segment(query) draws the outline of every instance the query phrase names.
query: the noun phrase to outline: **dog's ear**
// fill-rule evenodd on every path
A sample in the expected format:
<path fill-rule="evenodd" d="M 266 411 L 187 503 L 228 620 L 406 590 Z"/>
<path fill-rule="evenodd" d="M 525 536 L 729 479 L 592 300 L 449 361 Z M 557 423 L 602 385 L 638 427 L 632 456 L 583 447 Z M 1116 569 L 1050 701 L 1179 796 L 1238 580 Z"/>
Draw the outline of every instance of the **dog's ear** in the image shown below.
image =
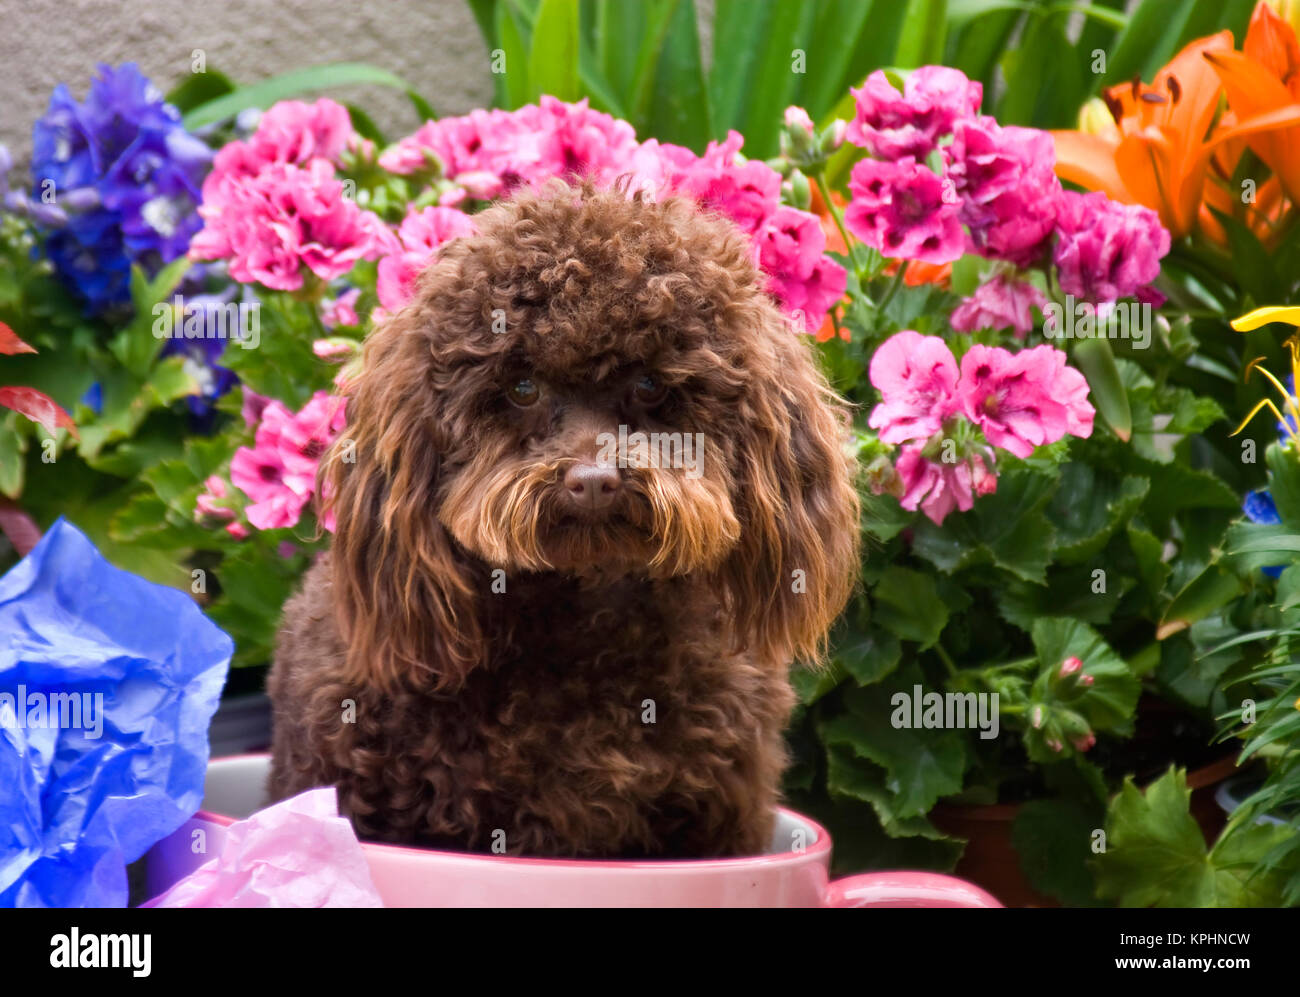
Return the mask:
<path fill-rule="evenodd" d="M 740 340 L 751 348 L 743 361 L 746 382 L 738 401 L 740 416 L 735 453 L 736 505 L 741 525 L 741 541 L 721 568 L 736 640 L 769 660 L 787 662 L 793 657 L 814 665 L 824 660 L 827 632 L 850 596 L 859 574 L 859 499 L 854 482 L 856 463 L 849 447 L 850 423 L 846 405 L 829 386 L 813 358 L 811 337 L 797 333 L 772 305 L 764 302 L 739 309 L 734 318 L 742 325 Z"/>
<path fill-rule="evenodd" d="M 437 688 L 456 688 L 480 661 L 482 642 L 472 562 L 454 543 L 438 520 L 438 492 L 442 461 L 434 385 L 435 347 L 427 331 L 433 318 L 418 300 L 373 331 L 366 341 L 361 368 L 347 386 L 347 426 L 322 463 L 324 505 L 337 521 L 331 553 L 332 584 L 336 611 L 347 648 L 347 668 L 353 680 L 392 689 L 403 677 L 431 683 Z"/>

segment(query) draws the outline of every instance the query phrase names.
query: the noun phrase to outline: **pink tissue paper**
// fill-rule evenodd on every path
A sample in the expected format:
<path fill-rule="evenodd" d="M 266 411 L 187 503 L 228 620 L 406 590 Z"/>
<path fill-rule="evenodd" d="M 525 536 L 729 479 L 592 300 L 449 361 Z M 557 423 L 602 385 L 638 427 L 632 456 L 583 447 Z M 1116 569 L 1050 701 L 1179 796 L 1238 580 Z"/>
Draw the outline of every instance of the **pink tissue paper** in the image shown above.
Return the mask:
<path fill-rule="evenodd" d="M 287 908 L 351 907 L 371 908 L 384 906 L 372 882 L 364 855 L 349 821 L 338 815 L 335 789 L 319 787 L 262 810 L 228 827 L 219 855 L 174 884 L 166 892 L 142 905 L 146 907 L 264 907 Z"/>

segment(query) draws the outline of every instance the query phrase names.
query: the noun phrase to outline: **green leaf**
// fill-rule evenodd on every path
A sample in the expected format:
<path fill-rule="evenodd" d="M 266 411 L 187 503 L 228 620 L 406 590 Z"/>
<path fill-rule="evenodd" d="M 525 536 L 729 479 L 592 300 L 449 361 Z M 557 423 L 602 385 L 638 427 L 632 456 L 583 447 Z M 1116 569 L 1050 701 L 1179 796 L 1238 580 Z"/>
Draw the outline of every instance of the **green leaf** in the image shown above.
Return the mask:
<path fill-rule="evenodd" d="M 870 626 L 863 630 L 852 627 L 845 616 L 838 621 L 830 635 L 830 652 L 832 660 L 839 667 L 841 674 L 848 673 L 861 685 L 868 685 L 879 681 L 897 668 L 901 658 L 901 645 L 897 635 L 885 632 L 878 627 Z"/>
<path fill-rule="evenodd" d="M 893 795 L 892 811 L 899 819 L 924 815 L 940 797 L 960 791 L 965 764 L 965 743 L 961 731 L 947 729 L 915 729 L 894 725 L 892 721 L 896 712 L 907 714 L 902 721 L 911 724 L 911 710 L 896 709 L 892 701 L 894 688 L 905 688 L 908 697 L 921 682 L 920 671 L 914 668 L 895 675 L 893 682 L 846 690 L 844 697 L 846 712 L 821 724 L 820 731 L 824 744 L 847 746 L 859 756 L 883 767 L 888 775 L 884 785 Z"/>
<path fill-rule="evenodd" d="M 1049 567 L 1045 586 L 1013 578 L 997 592 L 998 607 L 1004 619 L 1029 632 L 1038 618 L 1046 616 L 1067 616 L 1100 626 L 1110 620 L 1124 592 L 1124 580 L 1115 572 L 1107 572 L 1108 562 L 1101 556 L 1091 562 L 1071 566 L 1053 565 Z M 1105 589 L 1097 591 L 1102 583 Z"/>
<path fill-rule="evenodd" d="M 531 96 L 535 99 L 545 93 L 565 101 L 577 100 L 579 96 L 578 61 L 579 37 L 578 0 L 541 0 L 533 32 L 529 68 Z"/>
<path fill-rule="evenodd" d="M 364 138 L 374 142 L 381 149 L 387 145 L 387 140 L 382 131 L 369 115 L 361 107 L 349 102 L 344 105 L 348 112 L 354 130 Z"/>
<path fill-rule="evenodd" d="M 895 805 L 895 796 L 886 786 L 886 776 L 883 769 L 860 756 L 847 745 L 830 744 L 826 746 L 827 769 L 827 790 L 832 796 L 855 799 L 869 804 L 875 812 L 884 832 L 892 837 L 920 836 L 936 840 L 941 840 L 947 837 L 932 825 L 925 816 L 900 816 Z"/>
<path fill-rule="evenodd" d="M 733 48 L 730 39 L 715 39 L 715 54 L 721 41 L 730 54 L 744 59 L 748 73 L 736 127 L 745 137 L 745 154 L 752 158 L 765 158 L 778 153 L 778 137 L 784 109 L 792 103 L 810 55 L 808 47 L 817 9 L 815 3 L 766 3 L 768 13 L 759 32 L 750 36 L 750 44 L 746 49 Z M 723 66 L 722 71 L 731 71 L 730 66 Z M 750 5 L 749 9 L 757 11 L 757 6 Z"/>
<path fill-rule="evenodd" d="M 1201 829 L 1190 813 L 1190 795 L 1184 770 L 1173 768 L 1141 794 L 1128 776 L 1120 793 L 1111 803 L 1107 818 L 1107 850 L 1095 860 L 1100 895 L 1117 898 L 1123 907 L 1217 908 L 1280 907 L 1287 878 L 1295 873 L 1300 853 L 1292 852 L 1286 865 L 1264 872 L 1266 855 L 1291 840 L 1295 831 L 1285 825 L 1262 824 L 1230 825 L 1211 849 L 1207 851 Z"/>
<path fill-rule="evenodd" d="M 908 69 L 942 62 L 947 28 L 947 0 L 907 0 L 906 13 L 893 63 L 899 67 Z"/>
<path fill-rule="evenodd" d="M 1232 271 L 1240 288 L 1251 296 L 1256 303 L 1266 303 L 1283 300 L 1288 292 L 1288 283 L 1281 280 L 1275 270 L 1270 254 L 1251 230 L 1240 221 L 1215 210 L 1214 214 L 1224 227 L 1228 238 Z"/>
<path fill-rule="evenodd" d="M 1106 823 L 1106 851 L 1095 859 L 1099 896 L 1117 899 L 1122 907 L 1212 907 L 1216 896 L 1215 877 L 1200 827 L 1189 813 L 1190 795 L 1183 769 L 1172 769 L 1141 793 L 1134 784 L 1132 775 L 1125 777 L 1124 785 L 1109 807 Z"/>
<path fill-rule="evenodd" d="M 901 639 L 919 642 L 921 651 L 935 645 L 948 619 L 948 607 L 939 596 L 933 580 L 930 575 L 895 565 L 889 567 L 872 591 L 875 615 L 875 621 Z"/>
<path fill-rule="evenodd" d="M 1062 563 L 1078 563 L 1090 558 L 1103 548 L 1114 531 L 1133 516 L 1145 497 L 1149 487 L 1147 479 L 1134 476 L 1120 477 L 1086 463 L 1076 461 L 1065 464 L 1061 471 L 1061 484 L 1047 508 L 1047 515 L 1056 529 L 1056 560 Z"/>
<path fill-rule="evenodd" d="M 1108 340 L 1103 338 L 1093 338 L 1076 341 L 1072 353 L 1072 359 L 1088 381 L 1093 402 L 1099 413 L 1119 438 L 1126 441 L 1131 437 L 1133 424 L 1126 390 L 1122 381 Z"/>
<path fill-rule="evenodd" d="M 1295 454 L 1278 443 L 1273 443 L 1266 450 L 1266 462 L 1271 473 L 1269 489 L 1283 523 L 1295 531 L 1300 531 L 1300 463 Z"/>
<path fill-rule="evenodd" d="M 655 72 L 654 94 L 644 120 L 635 122 L 640 134 L 653 135 L 664 141 L 684 145 L 701 154 L 714 133 L 712 109 L 704 72 L 693 0 L 682 0 L 675 6 Z"/>
<path fill-rule="evenodd" d="M 1162 639 L 1187 627 L 1192 623 L 1205 617 L 1234 599 L 1242 590 L 1242 584 L 1238 578 L 1222 569 L 1216 564 L 1210 564 L 1180 590 L 1163 614 L 1156 638 Z"/>
<path fill-rule="evenodd" d="M 1021 804 L 1012 827 L 1012 843 L 1019 857 L 1021 869 L 1032 886 L 1040 892 L 1053 896 L 1069 907 L 1095 907 L 1093 876 L 1087 864 L 1091 856 L 1095 830 L 1102 827 L 1104 810 L 1088 807 L 1084 801 L 1072 799 L 1037 799 Z"/>
<path fill-rule="evenodd" d="M 179 84 L 166 94 L 165 100 L 177 108 L 182 114 L 235 90 L 235 85 L 228 77 L 217 71 L 209 69 L 203 72 L 193 72 Z"/>
<path fill-rule="evenodd" d="M 153 279 L 149 281 L 140 265 L 132 265 L 130 285 L 134 317 L 109 343 L 109 350 L 128 371 L 139 379 L 145 377 L 163 345 L 164 338 L 155 334 L 154 329 L 159 317 L 154 314 L 156 306 L 165 305 L 171 311 L 169 300 L 191 265 L 187 257 L 182 256 L 161 269 Z M 182 316 L 174 315 L 172 320 L 179 324 Z"/>
<path fill-rule="evenodd" d="M 27 447 L 26 438 L 20 435 L 14 426 L 14 416 L 6 416 L 0 419 L 0 492 L 11 498 L 17 498 L 22 492 L 25 473 L 25 461 L 24 457 Z"/>
<path fill-rule="evenodd" d="M 845 677 L 843 668 L 838 661 L 833 660 L 829 668 L 813 669 L 801 666 L 794 667 L 791 672 L 791 682 L 802 705 L 807 706 L 817 701 L 837 686 Z"/>
<path fill-rule="evenodd" d="M 1184 28 L 1198 4 L 1198 0 L 1144 0 L 1130 12 L 1128 26 L 1121 33 L 1108 57 L 1103 83 L 1107 86 L 1130 80 L 1136 75 L 1148 81 L 1175 53 Z"/>
<path fill-rule="evenodd" d="M 997 119 L 1008 124 L 1043 127 L 1071 127 L 1087 89 L 1083 69 L 1086 64 L 1075 51 L 1065 34 L 1061 20 L 1040 16 L 1028 20 L 1018 47 L 1003 56 L 1002 65 L 1006 87 L 998 104 Z"/>
<path fill-rule="evenodd" d="M 437 113 L 431 104 L 422 96 L 417 92 L 413 90 L 407 90 L 406 95 L 416 112 L 421 122 L 431 121 L 437 119 Z"/>
<path fill-rule="evenodd" d="M 797 99 L 815 121 L 819 121 L 845 93 L 850 86 L 857 86 L 862 80 L 864 66 L 874 68 L 889 60 L 896 47 L 896 36 L 901 30 L 903 5 L 875 0 L 827 0 L 821 3 L 806 5 L 819 11 L 818 20 L 806 40 L 807 60 Z M 874 44 L 880 44 L 882 55 L 864 62 L 863 56 L 871 57 L 867 50 Z M 891 17 L 894 25 L 891 36 Z"/>
<path fill-rule="evenodd" d="M 1164 548 L 1162 543 L 1154 534 L 1147 530 L 1129 523 L 1126 529 L 1127 538 L 1137 563 L 1141 580 L 1150 595 L 1155 596 L 1161 592 L 1170 573 L 1170 566 L 1163 561 Z"/>
<path fill-rule="evenodd" d="M 294 70 L 245 87 L 203 103 L 184 115 L 183 122 L 187 129 L 192 130 L 231 118 L 247 108 L 266 109 L 279 101 L 326 89 L 363 84 L 385 86 L 408 92 L 412 87 L 395 74 L 375 66 L 357 63 L 336 63 Z"/>
<path fill-rule="evenodd" d="M 1043 511 L 1058 484 L 1055 475 L 1030 468 L 1021 463 L 1010 467 L 1001 475 L 996 493 L 978 498 L 971 512 L 950 514 L 941 528 L 926 519 L 918 521 L 913 533 L 913 551 L 948 573 L 976 563 L 992 563 L 1022 579 L 1040 584 L 1044 583 L 1056 532 Z"/>

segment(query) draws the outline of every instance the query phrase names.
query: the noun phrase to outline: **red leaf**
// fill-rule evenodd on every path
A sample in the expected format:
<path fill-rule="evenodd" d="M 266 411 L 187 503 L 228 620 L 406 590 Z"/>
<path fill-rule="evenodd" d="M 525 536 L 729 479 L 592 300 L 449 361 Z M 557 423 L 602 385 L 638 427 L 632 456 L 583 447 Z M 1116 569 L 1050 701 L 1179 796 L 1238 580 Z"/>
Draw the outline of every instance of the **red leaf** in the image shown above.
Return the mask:
<path fill-rule="evenodd" d="M 41 424 L 48 432 L 53 433 L 53 427 L 63 427 L 68 429 L 74 438 L 79 438 L 75 425 L 70 415 L 60 407 L 50 397 L 35 389 L 26 387 L 0 387 L 0 406 L 8 407 Z"/>
<path fill-rule="evenodd" d="M 37 353 L 36 349 L 21 340 L 13 330 L 4 323 L 0 321 L 0 354 L 9 355 L 24 353 Z"/>

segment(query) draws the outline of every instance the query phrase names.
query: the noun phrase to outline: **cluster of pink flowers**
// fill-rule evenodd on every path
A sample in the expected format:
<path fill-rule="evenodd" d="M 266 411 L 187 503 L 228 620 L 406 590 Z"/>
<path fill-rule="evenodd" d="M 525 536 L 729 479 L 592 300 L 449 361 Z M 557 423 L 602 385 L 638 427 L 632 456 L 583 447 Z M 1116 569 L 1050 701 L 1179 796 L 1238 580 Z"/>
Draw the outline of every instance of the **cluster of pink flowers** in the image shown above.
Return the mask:
<path fill-rule="evenodd" d="M 919 508 L 937 525 L 955 508 L 965 511 L 972 507 L 975 495 L 996 491 L 993 448 L 1000 448 L 1020 458 L 1067 435 L 1090 436 L 1095 411 L 1087 400 L 1088 384 L 1081 373 L 1066 365 L 1066 354 L 1046 344 L 1016 353 L 997 347 L 973 345 L 958 363 L 943 339 L 906 330 L 893 335 L 874 353 L 869 370 L 870 382 L 881 392 L 882 402 L 871 413 L 868 425 L 878 430 L 881 442 L 903 445 L 895 467 L 902 506 L 910 511 Z M 962 429 L 972 427 L 980 431 L 983 442 Z"/>
<path fill-rule="evenodd" d="M 315 493 L 318 462 L 345 426 L 344 398 L 319 391 L 296 414 L 280 402 L 259 396 L 245 387 L 244 418 L 250 427 L 256 426 L 254 447 L 239 447 L 230 463 L 230 482 L 251 502 L 243 507 L 244 518 L 256 529 L 269 529 L 295 526 Z M 199 496 L 196 514 L 227 522 L 226 529 L 239 539 L 247 534 L 230 502 L 232 495 L 222 479 L 214 476 L 206 481 L 207 492 Z M 334 526 L 327 515 L 321 524 L 332 531 Z"/>
<path fill-rule="evenodd" d="M 213 169 L 203 184 L 203 201 L 198 210 L 205 223 L 190 245 L 190 257 L 201 260 L 227 259 L 231 276 L 242 282 L 258 282 L 270 288 L 294 292 L 303 286 L 305 269 L 324 281 L 346 274 L 361 258 L 372 259 L 393 248 L 393 237 L 380 218 L 345 195 L 344 183 L 336 176 L 336 160 L 354 138 L 349 117 L 343 106 L 324 98 L 313 104 L 283 101 L 266 112 L 250 139 L 228 143 L 216 156 Z"/>
<path fill-rule="evenodd" d="M 390 312 L 397 311 L 407 303 L 413 295 L 415 280 L 439 246 L 455 238 L 473 234 L 476 228 L 471 216 L 455 208 L 440 205 L 409 213 L 400 225 L 397 234 L 401 249 L 381 259 L 378 266 L 377 281 L 377 292 L 381 307 Z"/>
<path fill-rule="evenodd" d="M 689 149 L 651 139 L 639 143 L 630 124 L 589 108 L 586 101 L 569 104 L 544 96 L 539 103 L 511 111 L 475 111 L 465 116 L 429 122 L 382 154 L 378 163 L 390 172 L 409 175 L 433 168 L 451 182 L 438 205 L 448 209 L 470 198 L 489 199 L 520 185 L 534 185 L 553 177 L 590 177 L 604 185 L 626 177 L 629 187 L 659 198 L 673 193 L 690 195 L 706 208 L 728 217 L 751 238 L 755 262 L 768 277 L 768 289 L 805 331 L 816 331 L 828 311 L 844 294 L 848 277 L 842 267 L 825 256 L 826 238 L 815 216 L 781 204 L 781 175 L 764 163 L 740 156 L 743 137 L 734 131 L 699 155 Z M 459 233 L 442 224 L 430 224 L 427 231 L 406 233 L 403 223 L 401 267 L 391 266 L 388 292 L 410 285 L 390 278 L 419 269 L 419 252 Z M 381 302 L 391 310 L 398 297 L 381 291 Z"/>
<path fill-rule="evenodd" d="M 993 118 L 978 114 L 983 88 L 958 70 L 930 65 L 909 74 L 901 94 L 880 70 L 872 74 L 862 88 L 855 90 L 856 112 L 846 137 L 874 155 L 854 166 L 849 185 L 852 200 L 844 216 L 849 231 L 888 257 L 938 264 L 951 262 L 970 252 L 1023 268 L 1055 261 L 1064 290 L 1099 305 L 1133 295 L 1152 301 L 1157 295 L 1148 286 L 1159 273 L 1159 260 L 1169 251 L 1169 236 L 1150 209 L 1112 202 L 1103 194 L 1078 195 L 1064 190 L 1054 172 L 1054 144 L 1047 131 L 999 125 Z M 1025 282 L 1004 278 L 985 291 L 978 303 L 954 316 L 954 326 L 964 332 L 978 327 L 975 322 L 1016 320 L 1009 324 L 1021 334 L 1029 328 L 1027 304 L 1041 304 Z M 926 163 L 941 162 L 941 173 Z"/>

